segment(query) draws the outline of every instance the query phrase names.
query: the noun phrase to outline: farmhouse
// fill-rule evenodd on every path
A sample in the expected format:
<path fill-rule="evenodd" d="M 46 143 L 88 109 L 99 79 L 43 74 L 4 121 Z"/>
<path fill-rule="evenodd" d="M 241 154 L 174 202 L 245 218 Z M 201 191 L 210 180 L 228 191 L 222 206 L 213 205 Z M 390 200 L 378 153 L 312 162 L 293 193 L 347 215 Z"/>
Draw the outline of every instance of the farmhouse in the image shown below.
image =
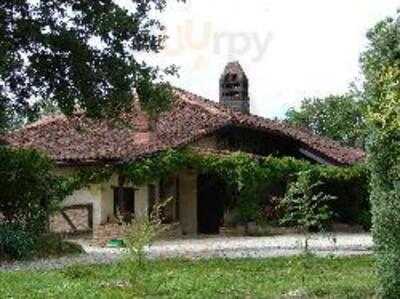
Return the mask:
<path fill-rule="evenodd" d="M 248 90 L 249 82 L 239 62 L 232 62 L 227 65 L 220 79 L 220 102 L 216 103 L 181 89 L 174 89 L 175 97 L 171 110 L 161 114 L 155 121 L 150 119 L 138 108 L 123 117 L 123 124 L 110 120 L 92 120 L 81 113 L 69 118 L 60 115 L 45 118 L 10 134 L 6 139 L 11 146 L 26 148 L 34 148 L 45 152 L 56 162 L 61 173 L 69 173 L 80 169 L 126 162 L 133 162 L 168 149 L 176 149 L 186 147 L 201 151 L 240 151 L 262 156 L 290 156 L 319 163 L 337 165 L 351 165 L 362 159 L 364 155 L 363 151 L 344 147 L 334 141 L 314 135 L 306 130 L 289 126 L 283 122 L 267 119 L 250 114 L 250 102 Z M 182 234 L 218 233 L 220 226 L 223 222 L 224 202 L 219 186 L 191 169 L 185 169 L 165 179 L 155 181 L 145 185 L 133 185 L 122 180 L 116 174 L 109 180 L 77 191 L 64 202 L 62 215 L 54 219 L 52 225 L 55 231 L 92 229 L 98 234 L 109 238 L 116 232 L 116 213 L 138 217 L 147 215 L 153 204 L 160 198 L 173 197 L 165 212 L 166 216 L 171 222 L 178 222 Z"/>

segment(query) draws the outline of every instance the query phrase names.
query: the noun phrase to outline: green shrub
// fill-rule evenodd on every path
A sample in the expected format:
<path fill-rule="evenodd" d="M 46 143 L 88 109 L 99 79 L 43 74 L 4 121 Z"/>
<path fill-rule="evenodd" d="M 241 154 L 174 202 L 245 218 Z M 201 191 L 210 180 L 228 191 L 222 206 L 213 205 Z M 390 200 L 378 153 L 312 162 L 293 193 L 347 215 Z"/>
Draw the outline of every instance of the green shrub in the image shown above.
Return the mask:
<path fill-rule="evenodd" d="M 127 225 L 124 239 L 128 252 L 127 260 L 142 267 L 144 263 L 146 255 L 146 247 L 151 246 L 153 242 L 165 232 L 172 228 L 172 225 L 163 223 L 163 216 L 162 210 L 171 202 L 172 198 L 169 198 L 163 201 L 155 203 L 149 216 L 136 217 Z"/>
<path fill-rule="evenodd" d="M 373 225 L 372 229 L 374 240 L 377 259 L 378 273 L 380 284 L 380 293 L 383 298 L 400 298 L 400 277 L 399 273 L 400 265 L 400 109 L 400 70 L 388 68 L 386 73 L 382 75 L 382 79 L 383 83 L 386 88 L 381 97 L 376 103 L 371 105 L 370 123 L 371 129 L 371 140 L 368 147 L 369 155 L 369 163 L 371 170 L 371 197 L 373 220 Z"/>
<path fill-rule="evenodd" d="M 355 218 L 356 223 L 362 226 L 364 230 L 369 231 L 371 231 L 370 230 L 372 226 L 372 214 L 370 209 L 363 209 L 365 210 L 361 210 L 360 212 Z"/>
<path fill-rule="evenodd" d="M 32 235 L 32 233 L 26 231 L 14 224 L 2 224 L 0 227 L 0 260 L 12 260 L 25 259 L 40 258 L 59 257 L 67 255 L 74 255 L 84 253 L 84 252 L 81 246 L 77 244 L 63 240 L 59 235 L 53 234 L 47 234 L 39 236 Z"/>
<path fill-rule="evenodd" d="M 367 37 L 369 42 L 366 50 L 361 57 L 364 81 L 364 95 L 369 105 L 368 109 L 369 141 L 367 146 L 371 176 L 371 200 L 373 220 L 372 229 L 376 251 L 380 294 L 384 298 L 400 298 L 400 277 L 399 273 L 400 265 L 400 108 L 400 9 L 393 17 L 389 17 L 379 22 L 368 32 Z"/>
<path fill-rule="evenodd" d="M 281 203 L 281 207 L 284 212 L 283 218 L 281 220 L 281 224 L 295 226 L 301 229 L 305 236 L 305 250 L 308 251 L 308 245 L 309 233 L 313 230 L 321 231 L 327 226 L 332 217 L 332 212 L 329 207 L 329 202 L 336 199 L 335 197 L 316 190 L 322 183 L 312 181 L 312 174 L 309 170 L 300 174 L 297 181 L 293 182 L 290 186 L 287 193 Z"/>
<path fill-rule="evenodd" d="M 52 257 L 58 257 L 68 255 L 75 255 L 79 254 L 84 253 L 84 251 L 81 246 L 77 244 L 72 242 L 66 241 L 60 236 L 53 233 L 48 233 L 50 234 L 45 234 L 36 239 L 35 245 L 34 252 L 35 257 L 43 258 Z"/>
<path fill-rule="evenodd" d="M 36 242 L 42 235 L 47 233 L 49 216 L 56 210 L 59 204 L 71 190 L 68 189 L 67 180 L 60 177 L 54 174 L 54 165 L 49 159 L 36 151 L 32 150 L 25 150 L 21 149 L 17 150 L 1 147 L 0 153 L 0 252 L 9 258 L 26 258 L 33 254 L 34 249 Z"/>
<path fill-rule="evenodd" d="M 19 259 L 31 257 L 33 253 L 35 244 L 35 238 L 29 233 L 25 231 L 20 227 L 14 224 L 2 224 L 0 227 L 0 258 L 7 259 Z"/>
<path fill-rule="evenodd" d="M 313 171 L 313 182 L 319 181 L 322 183 L 318 188 L 319 191 L 336 197 L 336 199 L 330 202 L 329 205 L 334 215 L 334 221 L 344 223 L 361 225 L 368 230 L 367 218 L 361 218 L 360 215 L 366 215 L 364 211 L 370 211 L 369 192 L 369 173 L 366 166 L 363 164 L 348 167 L 318 166 Z"/>
<path fill-rule="evenodd" d="M 15 150 L 4 148 L 0 148 L 0 213 L 2 216 L 2 222 L 16 224 L 23 229 L 38 234 L 46 230 L 47 226 L 48 216 L 54 211 L 58 204 L 66 195 L 64 187 L 64 180 L 54 174 L 53 163 L 47 158 L 38 152 L 31 150 Z"/>

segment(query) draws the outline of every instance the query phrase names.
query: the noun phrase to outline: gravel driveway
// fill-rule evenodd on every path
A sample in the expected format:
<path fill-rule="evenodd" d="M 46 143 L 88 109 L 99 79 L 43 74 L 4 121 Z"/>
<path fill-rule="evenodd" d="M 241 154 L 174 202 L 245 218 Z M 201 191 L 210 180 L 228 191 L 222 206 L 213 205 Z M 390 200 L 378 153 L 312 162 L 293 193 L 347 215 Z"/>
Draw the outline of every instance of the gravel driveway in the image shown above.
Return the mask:
<path fill-rule="evenodd" d="M 304 245 L 304 237 L 300 235 L 287 235 L 283 236 L 259 237 L 215 237 L 157 242 L 147 250 L 150 258 L 187 258 L 191 259 L 220 257 L 218 258 L 260 258 L 295 255 L 301 253 Z M 117 261 L 124 256 L 125 251 L 120 249 L 116 249 L 93 247 L 81 242 L 86 253 L 78 256 L 58 258 L 58 259 L 37 260 L 28 262 L 18 262 L 0 265 L 0 271 L 37 270 L 58 269 L 68 265 L 81 264 L 103 264 Z M 309 243 L 309 247 L 312 252 L 319 255 L 352 255 L 371 254 L 373 245 L 372 239 L 369 234 L 336 234 L 335 238 L 319 235 L 313 235 Z"/>

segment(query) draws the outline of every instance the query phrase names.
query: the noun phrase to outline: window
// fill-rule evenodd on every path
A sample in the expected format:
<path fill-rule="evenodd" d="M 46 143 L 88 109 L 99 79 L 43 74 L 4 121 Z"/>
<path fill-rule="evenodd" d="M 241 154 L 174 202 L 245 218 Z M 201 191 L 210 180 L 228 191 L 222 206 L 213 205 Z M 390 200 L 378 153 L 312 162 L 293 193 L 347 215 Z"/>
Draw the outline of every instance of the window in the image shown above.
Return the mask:
<path fill-rule="evenodd" d="M 134 188 L 127 188 L 118 187 L 114 188 L 114 214 L 117 218 L 121 218 L 123 222 L 130 222 L 134 216 L 135 212 L 135 192 Z"/>

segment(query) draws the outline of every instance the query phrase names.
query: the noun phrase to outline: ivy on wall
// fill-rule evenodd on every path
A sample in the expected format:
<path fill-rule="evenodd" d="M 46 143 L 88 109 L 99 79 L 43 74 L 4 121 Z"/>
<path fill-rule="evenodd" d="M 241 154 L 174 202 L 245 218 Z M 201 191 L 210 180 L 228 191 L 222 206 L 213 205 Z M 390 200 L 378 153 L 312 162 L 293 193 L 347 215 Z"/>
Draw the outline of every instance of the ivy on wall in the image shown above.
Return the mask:
<path fill-rule="evenodd" d="M 211 153 L 200 153 L 186 149 L 165 151 L 153 156 L 125 164 L 82 170 L 69 179 L 69 185 L 72 191 L 86 186 L 90 184 L 106 181 L 115 173 L 136 185 L 141 185 L 159 180 L 187 168 L 193 169 L 200 173 L 206 173 L 211 174 L 223 180 L 232 195 L 232 202 L 228 204 L 234 205 L 238 212 L 240 221 L 246 223 L 255 219 L 265 203 L 265 198 L 261 195 L 271 188 L 278 186 L 285 191 L 289 183 L 297 180 L 298 176 L 305 171 L 309 171 L 313 182 L 321 181 L 329 186 L 328 193 L 332 193 L 337 196 L 337 192 L 343 189 L 345 185 L 355 190 L 355 196 L 359 195 L 360 199 L 352 198 L 344 198 L 344 206 L 349 201 L 367 201 L 368 195 L 368 174 L 363 164 L 350 167 L 342 167 L 314 164 L 307 161 L 288 157 L 278 158 L 270 156 L 262 157 L 239 152 L 224 155 Z M 347 194 L 343 196 L 353 196 Z"/>

